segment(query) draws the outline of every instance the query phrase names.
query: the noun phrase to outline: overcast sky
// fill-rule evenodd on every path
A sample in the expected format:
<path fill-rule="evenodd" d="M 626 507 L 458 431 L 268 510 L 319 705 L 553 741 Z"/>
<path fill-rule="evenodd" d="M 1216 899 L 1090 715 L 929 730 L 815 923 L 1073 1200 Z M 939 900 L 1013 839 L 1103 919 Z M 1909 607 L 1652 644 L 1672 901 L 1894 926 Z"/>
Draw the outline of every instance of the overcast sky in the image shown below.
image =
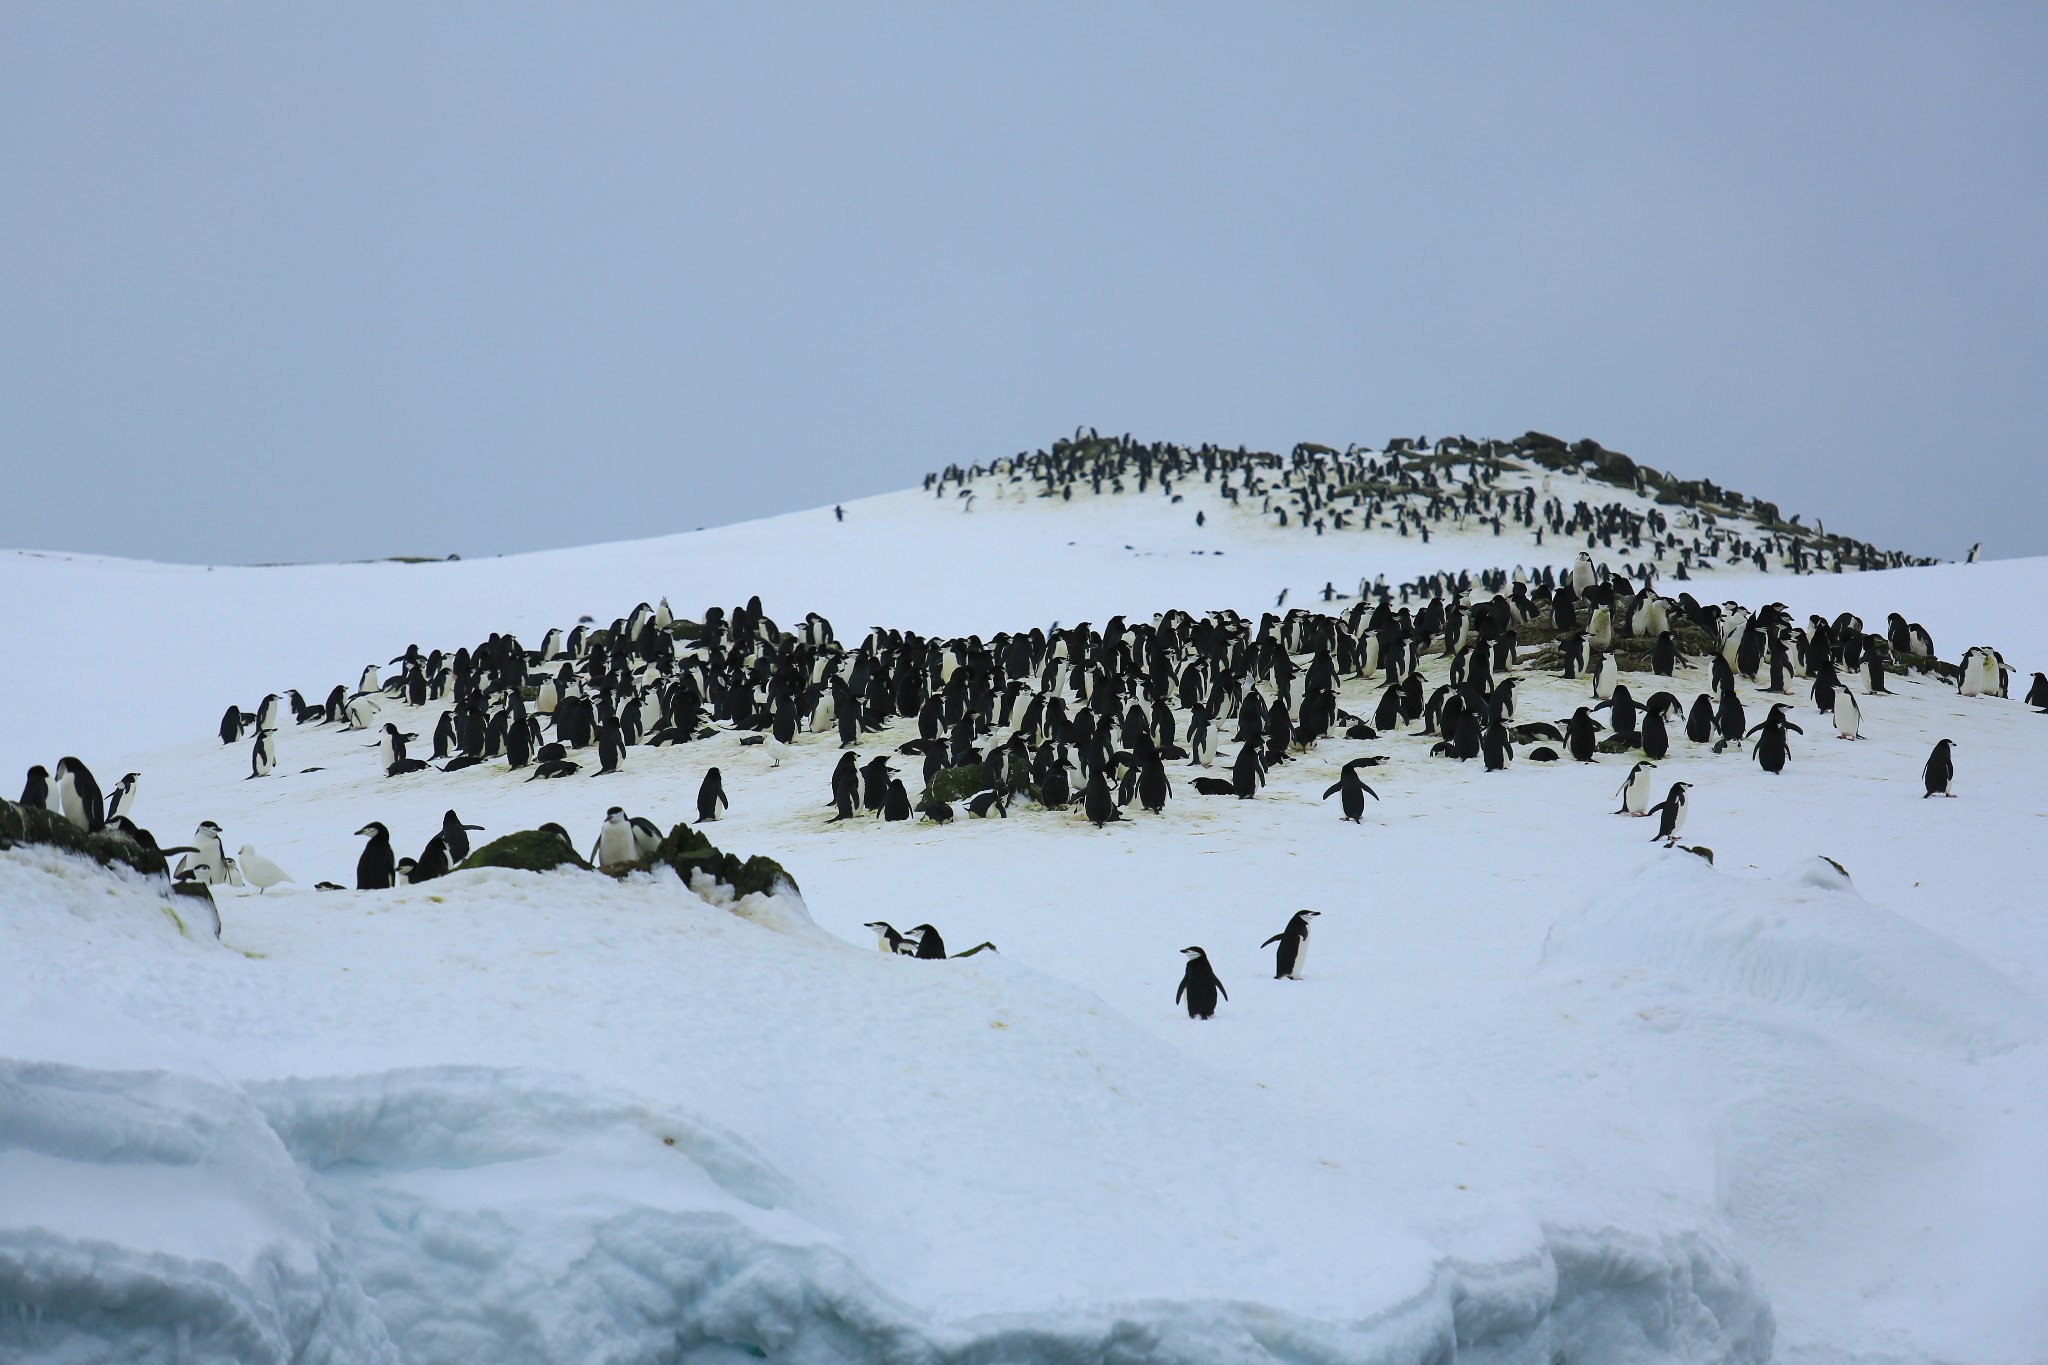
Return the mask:
<path fill-rule="evenodd" d="M 214 563 L 491 553 L 666 533 L 909 486 L 927 469 L 1039 446 L 1079 424 L 1195 443 L 1383 442 L 1389 435 L 1588 435 L 1662 469 L 1715 479 L 1890 547 L 1939 556 L 2048 554 L 2048 79 L 2048 11 L 2032 6 L 1644 7 L 924 6 L 100 5 L 6 3 L 0 18 L 0 544 Z"/>

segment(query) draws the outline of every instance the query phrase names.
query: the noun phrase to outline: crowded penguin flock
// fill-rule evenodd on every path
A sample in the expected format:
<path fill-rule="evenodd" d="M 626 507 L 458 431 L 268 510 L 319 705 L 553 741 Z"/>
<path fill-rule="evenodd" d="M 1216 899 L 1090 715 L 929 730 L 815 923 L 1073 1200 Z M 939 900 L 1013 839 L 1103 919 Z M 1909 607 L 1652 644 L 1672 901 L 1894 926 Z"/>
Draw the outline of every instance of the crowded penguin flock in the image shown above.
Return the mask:
<path fill-rule="evenodd" d="M 804 830 L 1000 828 L 1016 819 L 1089 833 L 1198 807 L 1265 800 L 1276 771 L 1310 776 L 1325 818 L 1358 825 L 1399 797 L 1382 775 L 1453 763 L 1483 775 L 1522 765 L 1614 765 L 1614 814 L 1655 824 L 1646 841 L 1712 858 L 1686 817 L 1706 763 L 1742 761 L 1779 776 L 1825 741 L 1855 743 L 1883 722 L 1883 700 L 1903 674 L 2048 713 L 2048 679 L 2017 677 L 1993 644 L 1974 642 L 1944 662 L 1930 631 L 1905 617 L 1797 616 L 1762 592 L 1743 603 L 1703 589 L 1717 569 L 1738 568 L 1747 593 L 1776 573 L 1836 573 L 1923 563 L 1780 518 L 1777 509 L 1707 483 L 1681 483 L 1586 441 L 1391 441 L 1383 451 L 1300 446 L 1287 456 L 1076 435 L 1046 450 L 927 476 L 924 489 L 972 516 L 975 502 L 1206 494 L 1302 535 L 1482 533 L 1523 564 L 1389 582 L 1371 571 L 1370 540 L 1354 542 L 1359 576 L 1326 584 L 1320 603 L 1248 614 L 1213 606 L 943 638 L 881 625 L 848 636 L 818 613 L 778 623 L 759 599 L 679 617 L 662 596 L 602 625 L 591 618 L 526 641 L 505 630 L 465 642 L 411 642 L 344 682 L 305 692 L 288 688 L 226 708 L 217 731 L 221 758 L 256 783 L 323 770 L 292 759 L 299 734 L 348 735 L 359 773 L 407 794 L 466 770 L 492 783 L 548 783 L 561 808 L 541 829 L 589 864 L 614 869 L 644 861 L 662 839 L 660 826 L 605 794 L 605 779 L 633 770 L 657 772 L 699 825 L 722 819 L 767 771 L 792 769 L 815 795 Z M 437 827 L 362 824 L 356 868 L 297 869 L 318 889 L 376 891 L 433 881 L 461 867 L 483 825 L 462 819 L 451 798 Z M 29 770 L 20 802 L 53 810 L 76 827 L 158 845 L 136 815 L 142 775 L 129 772 L 107 795 L 80 760 Z M 252 843 L 230 856 L 221 825 L 210 819 L 165 854 L 181 881 L 269 890 L 298 880 Z M 1968 792 L 1956 745 L 1944 738 L 1902 780 L 1924 799 Z M 1188 946 L 1178 1002 L 1205 1019 L 1229 998 L 1205 948 Z M 1302 979 L 1314 910 L 1285 906 L 1286 926 L 1268 942 L 1278 979 Z M 879 919 L 868 926 L 885 952 L 926 960 L 955 957 L 931 922 L 900 932 Z M 1663 780 L 1658 765 L 1693 759 L 1684 780 Z M 1609 502 L 1582 497 L 1592 479 L 1616 490 Z"/>

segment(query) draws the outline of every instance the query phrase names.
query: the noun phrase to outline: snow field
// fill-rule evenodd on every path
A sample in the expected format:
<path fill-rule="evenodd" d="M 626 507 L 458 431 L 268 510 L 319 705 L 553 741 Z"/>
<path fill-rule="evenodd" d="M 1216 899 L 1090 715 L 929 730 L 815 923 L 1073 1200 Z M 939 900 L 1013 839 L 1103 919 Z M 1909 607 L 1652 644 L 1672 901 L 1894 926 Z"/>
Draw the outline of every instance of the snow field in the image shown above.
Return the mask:
<path fill-rule="evenodd" d="M 802 736 L 782 767 L 730 737 L 630 756 L 621 775 L 532 784 L 496 766 L 382 779 L 365 735 L 287 728 L 281 777 L 246 782 L 246 748 L 207 739 L 226 701 L 330 684 L 401 650 L 614 615 L 666 592 L 680 615 L 758 591 L 784 627 L 815 607 L 849 639 L 871 622 L 986 632 L 1172 605 L 1260 607 L 1360 573 L 1490 565 L 1483 536 L 1365 542 L 1210 521 L 1225 556 L 1187 554 L 1193 511 L 1147 498 L 951 508 L 908 494 L 716 532 L 504 561 L 221 571 L 25 556 L 8 563 L 32 638 L 61 643 L 118 601 L 117 657 L 64 690 L 10 676 L 51 732 L 3 737 L 30 762 L 77 751 L 103 775 L 144 772 L 140 818 L 168 843 L 211 818 L 298 877 L 265 895 L 221 889 L 224 946 L 181 933 L 150 894 L 44 855 L 1 854 L 0 1182 L 0 1243 L 1 1300 L 42 1314 L 0 1314 L 0 1353 L 115 1341 L 139 1359 L 839 1359 L 1420 1360 L 2038 1360 L 2047 1348 L 2048 1207 L 2029 1140 L 2042 1129 L 2048 946 L 2036 910 L 2048 720 L 1917 677 L 1864 701 L 1866 741 L 1840 742 L 1802 694 L 1786 773 L 1678 740 L 1657 779 L 1696 781 L 1684 842 L 1712 847 L 1716 865 L 1650 843 L 1651 822 L 1610 815 L 1629 757 L 1483 771 L 1426 755 L 1427 739 L 1325 740 L 1250 802 L 1195 796 L 1181 764 L 1167 811 L 1093 830 L 1071 810 L 933 825 L 824 824 L 834 738 Z M 481 872 L 387 893 L 314 894 L 320 877 L 351 884 L 358 826 L 378 818 L 414 853 L 451 805 L 491 836 L 558 819 L 586 846 L 609 803 L 672 824 L 715 762 L 734 801 L 712 838 L 788 866 L 806 902 L 713 906 L 668 880 Z M 2037 561 L 1816 578 L 1716 576 L 1695 594 L 1925 620 L 1947 658 L 1987 641 L 2024 669 Z M 935 922 L 955 948 L 992 938 L 1002 952 L 939 965 L 881 957 L 862 921 Z M 1206 1025 L 1173 1008 L 1182 945 L 1207 946 L 1232 997 Z M 1320 909 L 1306 981 L 1275 981 L 1259 943 L 1301 907 Z M 1362 829 L 1316 799 L 1345 758 L 1383 752 Z M 1557 719 L 1593 699 L 1585 679 L 1525 684 L 1516 720 Z M 1938 737 L 1958 741 L 1958 800 L 1920 800 L 1918 766 Z M 1703 691 L 1705 669 L 1630 688 Z M 915 734 L 903 724 L 860 745 L 863 758 Z M 1377 685 L 1350 683 L 1343 704 L 1367 712 Z M 426 739 L 436 707 L 395 715 Z M 84 1306 L 121 1283 L 120 1313 Z"/>

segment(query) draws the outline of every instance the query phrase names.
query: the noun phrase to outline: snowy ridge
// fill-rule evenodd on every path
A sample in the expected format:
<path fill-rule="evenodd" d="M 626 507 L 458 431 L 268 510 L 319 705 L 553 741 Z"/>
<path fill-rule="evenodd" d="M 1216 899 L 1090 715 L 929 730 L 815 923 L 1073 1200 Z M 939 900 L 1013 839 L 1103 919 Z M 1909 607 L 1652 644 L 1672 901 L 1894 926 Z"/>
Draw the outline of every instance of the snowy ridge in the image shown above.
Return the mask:
<path fill-rule="evenodd" d="M 943 1247 L 873 1252 L 888 1209 L 862 1211 L 768 1165 L 761 1153 L 777 1143 L 568 1075 L 522 1067 L 435 1066 L 235 1086 L 183 1056 L 160 1028 L 95 998 L 82 970 L 63 1005 L 48 991 L 11 991 L 10 1050 L 78 1053 L 78 1063 L 9 1063 L 5 1169 L 12 1187 L 61 1194 L 57 1204 L 11 1201 L 2 1233 L 11 1303 L 37 1306 L 33 1318 L 0 1313 L 0 1347 L 82 1360 L 116 1347 L 131 1359 L 521 1360 L 768 1357 L 796 1361 L 1030 1359 L 1416 1361 L 1464 1350 L 1503 1361 L 1650 1351 L 1670 1358 L 1763 1359 L 1770 1315 L 1738 1263 L 1697 1235 L 1561 1228 L 1485 1233 L 1466 1255 L 1436 1255 L 1399 1233 L 1345 1220 L 1353 1238 L 1371 1245 L 1364 1284 L 1339 1275 L 1290 1311 L 1285 1280 L 1220 1261 L 1200 1297 L 1162 1296 L 1143 1269 L 1203 1222 L 1143 1232 L 1090 1218 L 1070 1229 L 1079 1241 L 1115 1240 L 1097 1268 L 1110 1292 L 1029 1312 L 995 1308 L 1016 1294 L 948 1282 Z M 951 1013 L 968 1043 L 991 1037 L 989 1012 L 1042 1060 L 1002 1076 L 1040 1075 L 1044 1102 L 1103 1078 L 1142 1107 L 1136 1121 L 1069 1099 L 1039 1141 L 1076 1119 L 1137 1159 L 1117 1179 L 1142 1185 L 1162 1137 L 1143 1110 L 1179 1110 L 1214 1084 L 1186 1073 L 1161 1090 L 1159 1047 L 1090 1004 L 1073 1032 L 1066 989 L 998 961 L 957 983 L 916 979 L 916 965 L 755 929 L 659 883 L 618 888 L 620 901 L 706 918 L 718 956 L 689 973 L 692 994 L 752 979 L 824 953 L 837 967 L 896 973 L 912 997 L 853 1036 L 811 1033 L 820 1072 L 864 1072 L 863 1052 L 939 1045 Z M 148 925 L 186 978 L 172 988 L 202 992 L 241 955 L 182 937 L 139 885 L 109 895 L 97 870 L 11 852 L 0 867 L 12 906 L 35 871 L 46 933 L 72 932 L 82 957 L 99 924 Z M 1068 1172 L 997 1161 L 967 1172 L 890 1167 L 895 1191 L 915 1203 L 952 1199 L 983 1236 L 1061 1215 L 1040 1183 Z M 573 874 L 466 873 L 444 882 L 450 930 L 516 909 L 507 890 L 556 896 Z M 993 1150 L 980 1102 L 964 1096 L 879 1121 L 892 1143 L 926 1127 L 924 1160 L 965 1146 Z M 119 1172 L 98 1219 L 72 1204 L 65 1162 Z M 724 1086 L 786 1051 L 779 1044 L 711 1062 Z M 989 1059 L 935 1077 L 950 1092 Z M 1276 1292 L 1268 1300 L 1229 1293 L 1232 1282 Z M 1237 1142 L 1272 1143 L 1254 1124 Z"/>

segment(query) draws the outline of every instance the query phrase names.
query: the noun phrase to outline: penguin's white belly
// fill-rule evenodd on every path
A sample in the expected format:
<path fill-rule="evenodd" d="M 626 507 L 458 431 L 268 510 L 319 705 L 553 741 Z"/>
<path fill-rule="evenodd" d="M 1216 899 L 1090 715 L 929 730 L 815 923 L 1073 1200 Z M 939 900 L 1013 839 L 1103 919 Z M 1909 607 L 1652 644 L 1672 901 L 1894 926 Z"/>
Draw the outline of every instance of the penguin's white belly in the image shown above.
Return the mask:
<path fill-rule="evenodd" d="M 622 822 L 615 829 L 609 822 L 602 831 L 599 843 L 599 861 L 601 865 L 612 865 L 635 861 L 637 857 L 637 844 L 631 826 Z"/>
<path fill-rule="evenodd" d="M 1308 953 L 1308 937 L 1305 933 L 1296 943 L 1291 971 L 1289 975 L 1290 979 L 1299 980 L 1304 970 Z"/>

